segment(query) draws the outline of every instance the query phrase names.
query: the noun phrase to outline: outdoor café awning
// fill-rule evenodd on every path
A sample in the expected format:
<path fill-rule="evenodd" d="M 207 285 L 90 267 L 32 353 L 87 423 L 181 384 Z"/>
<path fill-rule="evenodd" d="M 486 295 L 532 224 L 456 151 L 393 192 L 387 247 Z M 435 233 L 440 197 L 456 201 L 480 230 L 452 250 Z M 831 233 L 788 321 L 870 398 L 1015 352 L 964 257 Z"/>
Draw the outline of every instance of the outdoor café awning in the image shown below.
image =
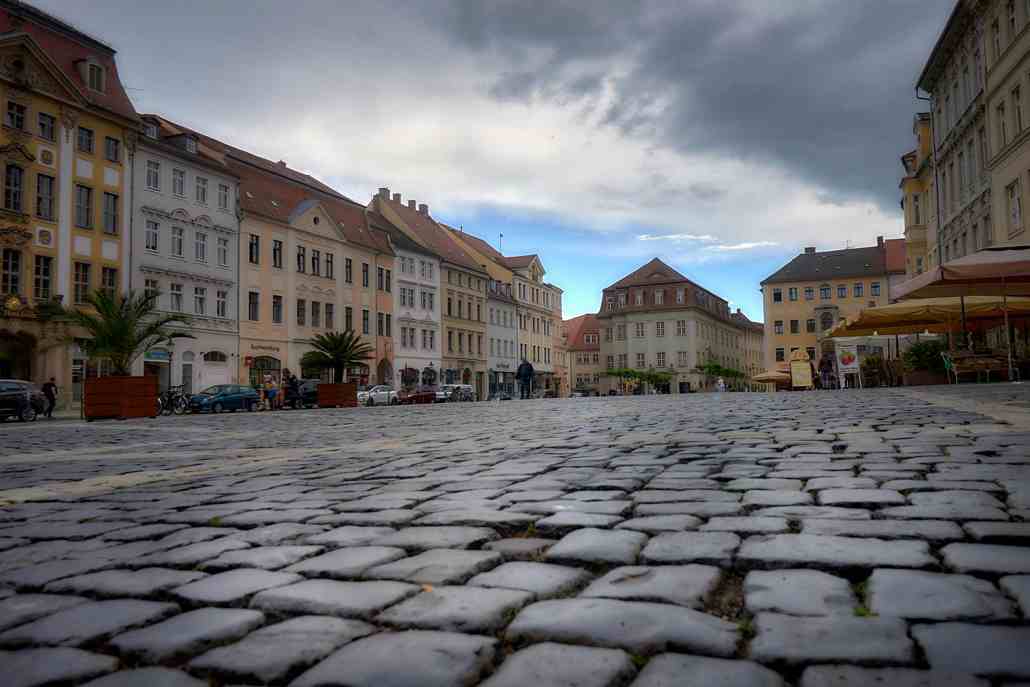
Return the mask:
<path fill-rule="evenodd" d="M 828 333 L 829 337 L 850 336 L 866 336 L 874 334 L 910 334 L 926 332 L 941 333 L 960 330 L 964 299 L 965 321 L 1003 320 L 1006 308 L 1009 316 L 1030 316 L 1030 298 L 1002 298 L 995 296 L 970 296 L 963 299 L 958 297 L 936 298 L 919 298 L 883 306 L 863 309 L 858 316 L 840 324 Z"/>
<path fill-rule="evenodd" d="M 768 370 L 751 377 L 752 381 L 760 383 L 788 383 L 791 381 L 791 377 L 790 373 L 777 370 Z"/>
<path fill-rule="evenodd" d="M 902 283 L 890 295 L 896 300 L 933 298 L 951 296 L 1030 296 L 1030 245 L 1009 245 L 994 246 L 946 263 Z"/>

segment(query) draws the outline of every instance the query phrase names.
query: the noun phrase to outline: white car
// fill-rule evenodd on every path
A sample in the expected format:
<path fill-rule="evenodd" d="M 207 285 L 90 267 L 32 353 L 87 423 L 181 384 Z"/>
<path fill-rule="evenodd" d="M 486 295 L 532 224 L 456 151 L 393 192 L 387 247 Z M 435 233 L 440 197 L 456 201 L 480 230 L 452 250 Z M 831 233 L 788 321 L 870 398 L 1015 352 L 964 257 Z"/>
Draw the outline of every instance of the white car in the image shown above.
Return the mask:
<path fill-rule="evenodd" d="M 367 390 L 358 392 L 357 397 L 358 403 L 362 405 L 392 405 L 398 403 L 398 398 L 397 391 L 388 385 L 377 385 Z"/>

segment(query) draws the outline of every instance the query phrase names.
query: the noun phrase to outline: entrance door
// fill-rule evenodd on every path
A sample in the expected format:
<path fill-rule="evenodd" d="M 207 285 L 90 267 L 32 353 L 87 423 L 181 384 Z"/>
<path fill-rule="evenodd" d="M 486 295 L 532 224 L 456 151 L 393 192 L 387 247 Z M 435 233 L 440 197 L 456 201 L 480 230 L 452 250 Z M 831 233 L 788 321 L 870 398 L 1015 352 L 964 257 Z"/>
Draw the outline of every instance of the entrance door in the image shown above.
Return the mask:
<path fill-rule="evenodd" d="M 181 367 L 182 383 L 184 393 L 189 394 L 193 393 L 193 363 L 183 363 Z"/>

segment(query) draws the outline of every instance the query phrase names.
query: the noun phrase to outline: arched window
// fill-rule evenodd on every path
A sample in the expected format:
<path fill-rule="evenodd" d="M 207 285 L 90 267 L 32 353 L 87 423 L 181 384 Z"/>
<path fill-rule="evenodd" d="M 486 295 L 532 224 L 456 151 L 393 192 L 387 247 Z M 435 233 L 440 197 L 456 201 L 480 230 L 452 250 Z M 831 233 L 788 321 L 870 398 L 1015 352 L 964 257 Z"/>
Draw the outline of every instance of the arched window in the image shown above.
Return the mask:
<path fill-rule="evenodd" d="M 228 361 L 227 355 L 219 351 L 210 351 L 204 354 L 204 361 L 210 363 L 224 363 Z"/>

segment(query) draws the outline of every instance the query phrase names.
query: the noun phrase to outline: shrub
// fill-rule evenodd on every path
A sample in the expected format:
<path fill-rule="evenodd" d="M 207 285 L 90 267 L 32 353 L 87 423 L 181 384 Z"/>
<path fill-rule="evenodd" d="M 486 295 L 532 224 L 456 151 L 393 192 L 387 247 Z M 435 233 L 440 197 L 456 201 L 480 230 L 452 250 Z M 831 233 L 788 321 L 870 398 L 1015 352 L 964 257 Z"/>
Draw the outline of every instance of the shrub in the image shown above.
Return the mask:
<path fill-rule="evenodd" d="M 903 360 L 907 371 L 926 371 L 940 373 L 945 371 L 943 359 L 941 353 L 946 350 L 944 343 L 936 340 L 915 343 L 904 352 Z"/>

